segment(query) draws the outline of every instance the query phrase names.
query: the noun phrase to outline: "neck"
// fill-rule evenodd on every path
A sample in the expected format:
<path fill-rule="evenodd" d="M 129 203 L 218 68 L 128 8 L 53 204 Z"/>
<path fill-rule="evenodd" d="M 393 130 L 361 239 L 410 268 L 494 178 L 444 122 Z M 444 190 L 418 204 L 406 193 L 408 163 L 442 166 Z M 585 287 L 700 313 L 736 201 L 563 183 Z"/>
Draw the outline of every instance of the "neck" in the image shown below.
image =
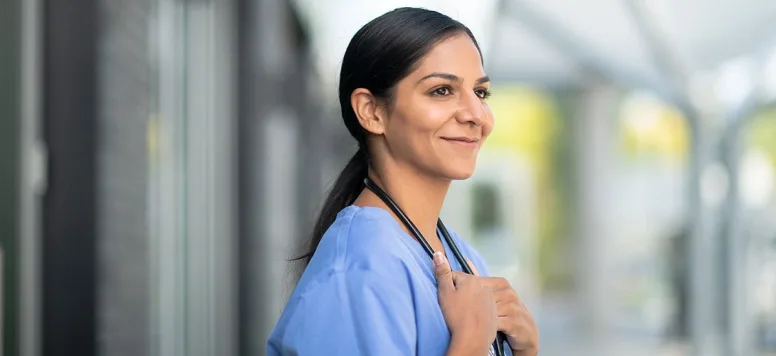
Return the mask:
<path fill-rule="evenodd" d="M 435 250 L 440 250 L 441 243 L 436 233 L 436 227 L 443 203 L 451 182 L 444 179 L 434 178 L 421 174 L 413 169 L 404 169 L 397 167 L 391 167 L 391 174 L 381 174 L 370 169 L 370 178 L 389 195 L 418 229 Z M 355 205 L 380 207 L 388 211 L 399 221 L 398 217 L 390 209 L 380 198 L 368 189 L 364 189 L 354 203 Z M 408 229 L 400 222 L 401 227 L 409 233 Z"/>

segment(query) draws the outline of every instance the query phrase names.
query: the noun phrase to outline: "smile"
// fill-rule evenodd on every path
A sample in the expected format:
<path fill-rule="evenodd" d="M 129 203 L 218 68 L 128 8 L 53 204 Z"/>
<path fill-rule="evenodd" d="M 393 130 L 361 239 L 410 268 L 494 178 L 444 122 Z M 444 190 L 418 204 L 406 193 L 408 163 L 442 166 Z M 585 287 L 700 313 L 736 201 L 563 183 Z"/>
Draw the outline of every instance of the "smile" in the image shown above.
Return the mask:
<path fill-rule="evenodd" d="M 478 146 L 481 138 L 475 137 L 442 137 L 442 139 L 451 143 L 462 146 L 467 147 L 473 148 Z"/>

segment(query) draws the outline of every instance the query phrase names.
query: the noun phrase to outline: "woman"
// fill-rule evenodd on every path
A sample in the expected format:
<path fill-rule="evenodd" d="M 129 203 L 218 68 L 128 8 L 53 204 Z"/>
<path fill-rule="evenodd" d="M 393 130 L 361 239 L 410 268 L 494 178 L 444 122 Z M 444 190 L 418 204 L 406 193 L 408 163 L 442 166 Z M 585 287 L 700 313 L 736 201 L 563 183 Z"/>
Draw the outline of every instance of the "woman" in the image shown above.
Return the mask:
<path fill-rule="evenodd" d="M 530 314 L 504 278 L 487 278 L 487 268 L 481 258 L 465 241 L 453 233 L 451 239 L 480 275 L 460 273 L 463 264 L 454 258 L 451 244 L 438 236 L 438 216 L 452 180 L 469 178 L 474 171 L 478 151 L 495 125 L 486 101 L 489 94 L 489 79 L 484 73 L 480 49 L 469 28 L 438 12 L 402 7 L 374 19 L 355 34 L 345 53 L 340 76 L 339 98 L 345 125 L 360 147 L 341 173 L 325 203 L 313 233 L 309 252 L 301 258 L 307 265 L 268 342 L 268 355 L 488 355 L 497 332 L 502 331 L 513 355 L 536 355 L 538 351 L 537 329 Z M 385 191 L 418 229 L 420 240 L 376 191 Z M 433 251 L 433 262 L 419 242 L 423 237 Z M 376 188 L 364 187 L 367 176 Z"/>

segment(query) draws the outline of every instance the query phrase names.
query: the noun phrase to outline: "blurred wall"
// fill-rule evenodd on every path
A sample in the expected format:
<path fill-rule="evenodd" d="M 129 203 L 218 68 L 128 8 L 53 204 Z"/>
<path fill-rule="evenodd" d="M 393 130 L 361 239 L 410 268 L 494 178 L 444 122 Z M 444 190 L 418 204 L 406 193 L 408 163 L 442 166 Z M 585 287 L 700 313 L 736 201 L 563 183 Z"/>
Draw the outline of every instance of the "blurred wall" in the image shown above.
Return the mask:
<path fill-rule="evenodd" d="M 241 287 L 240 298 L 240 315 L 241 351 L 250 354 L 264 354 L 266 341 L 284 305 L 294 281 L 294 272 L 286 260 L 300 252 L 299 244 L 311 229 L 311 215 L 318 205 L 322 189 L 320 178 L 325 156 L 324 145 L 328 140 L 326 136 L 321 134 L 323 116 L 319 109 L 309 43 L 309 35 L 295 8 L 287 1 L 275 0 L 241 1 L 241 55 L 240 74 L 245 80 L 240 81 L 240 149 L 239 153 L 240 171 L 240 246 L 239 250 Z"/>
<path fill-rule="evenodd" d="M 42 1 L 42 44 L 43 64 L 42 68 L 41 113 L 42 132 L 48 151 L 46 191 L 41 200 L 42 214 L 40 273 L 41 292 L 39 349 L 42 355 L 91 354 L 96 353 L 97 292 L 94 286 L 98 274 L 96 256 L 98 220 L 98 169 L 96 157 L 99 139 L 97 56 L 99 25 L 99 0 L 78 1 Z"/>
<path fill-rule="evenodd" d="M 0 252 L 1 256 L 0 261 L 0 291 L 2 302 L 2 310 L 0 310 L 0 343 L 3 354 L 10 355 L 18 353 L 18 267 L 18 242 L 16 238 L 19 225 L 18 207 L 19 147 L 21 72 L 21 0 L 0 1 Z"/>
<path fill-rule="evenodd" d="M 152 0 L 121 1 L 117 0 L 100 0 L 98 5 L 99 35 L 97 46 L 98 126 L 96 154 L 97 173 L 97 263 L 99 272 L 96 278 L 98 301 L 97 310 L 97 354 L 102 355 L 141 355 L 146 353 L 150 346 L 148 333 L 151 283 L 148 210 L 149 202 L 149 156 L 147 146 L 147 125 L 153 109 L 154 84 L 152 73 L 149 39 L 152 34 L 151 23 L 155 5 Z"/>

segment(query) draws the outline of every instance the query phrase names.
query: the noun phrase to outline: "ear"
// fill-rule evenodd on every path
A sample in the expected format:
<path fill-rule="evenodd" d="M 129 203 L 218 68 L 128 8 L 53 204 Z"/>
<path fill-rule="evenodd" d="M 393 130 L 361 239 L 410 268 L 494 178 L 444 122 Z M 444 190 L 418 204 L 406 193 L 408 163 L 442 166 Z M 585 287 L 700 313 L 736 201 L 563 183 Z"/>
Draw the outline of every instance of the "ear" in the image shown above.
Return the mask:
<path fill-rule="evenodd" d="M 378 135 L 385 133 L 385 116 L 376 97 L 368 90 L 363 88 L 358 88 L 351 93 L 351 105 L 360 124 L 367 132 Z"/>

